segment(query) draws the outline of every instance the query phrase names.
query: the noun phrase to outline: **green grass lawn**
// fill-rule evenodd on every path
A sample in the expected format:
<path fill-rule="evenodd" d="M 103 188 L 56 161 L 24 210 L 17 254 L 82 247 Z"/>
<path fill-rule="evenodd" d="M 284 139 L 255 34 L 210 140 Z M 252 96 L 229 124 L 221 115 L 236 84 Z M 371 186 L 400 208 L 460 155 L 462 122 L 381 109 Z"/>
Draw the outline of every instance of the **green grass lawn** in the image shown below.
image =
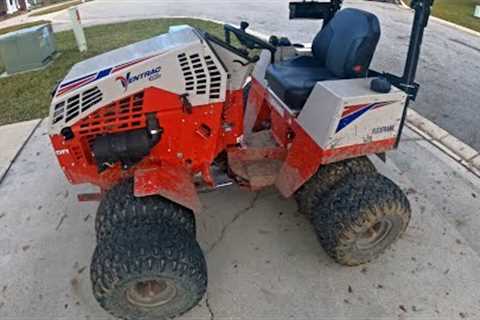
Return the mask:
<path fill-rule="evenodd" d="M 473 16 L 474 11 L 476 5 L 480 5 L 480 0 L 435 0 L 433 10 L 433 15 L 443 19 L 466 27 L 480 32 L 480 19 Z M 404 1 L 408 3 L 411 1 Z"/>
<path fill-rule="evenodd" d="M 72 31 L 66 31 L 55 34 L 59 51 L 61 55 L 54 63 L 44 70 L 22 74 L 0 79 L 0 95 L 1 99 L 0 110 L 0 125 L 26 120 L 48 116 L 51 99 L 50 94 L 57 81 L 62 80 L 71 67 L 76 63 L 93 56 L 142 40 L 167 32 L 170 25 L 188 24 L 202 29 L 218 36 L 222 36 L 223 29 L 221 25 L 210 22 L 192 19 L 171 19 L 145 20 L 116 24 L 96 26 L 85 29 L 89 50 L 86 54 L 79 53 Z M 112 64 L 117 63 L 112 60 Z"/>

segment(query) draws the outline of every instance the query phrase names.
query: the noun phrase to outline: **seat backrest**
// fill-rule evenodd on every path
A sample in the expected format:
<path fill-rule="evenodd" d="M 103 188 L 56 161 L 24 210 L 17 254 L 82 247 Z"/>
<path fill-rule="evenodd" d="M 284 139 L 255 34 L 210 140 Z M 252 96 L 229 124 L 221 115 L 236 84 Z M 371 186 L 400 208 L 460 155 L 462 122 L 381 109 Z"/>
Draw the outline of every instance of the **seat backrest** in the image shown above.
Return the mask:
<path fill-rule="evenodd" d="M 338 12 L 328 24 L 316 36 L 313 41 L 312 46 L 313 56 L 319 60 L 327 69 L 339 78 L 345 78 L 358 77 L 366 74 L 368 70 L 380 37 L 380 26 L 378 18 L 373 14 L 359 9 L 347 8 Z"/>

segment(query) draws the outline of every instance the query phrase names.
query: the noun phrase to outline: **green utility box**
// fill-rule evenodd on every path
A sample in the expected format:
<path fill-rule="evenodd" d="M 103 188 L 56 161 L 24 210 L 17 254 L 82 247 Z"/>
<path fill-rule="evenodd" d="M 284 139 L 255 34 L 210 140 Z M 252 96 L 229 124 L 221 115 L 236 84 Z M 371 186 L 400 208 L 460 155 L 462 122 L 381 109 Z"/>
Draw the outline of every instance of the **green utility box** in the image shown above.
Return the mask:
<path fill-rule="evenodd" d="M 52 28 L 50 24 L 45 24 L 28 28 L 13 32 L 0 36 L 0 58 L 6 70 L 7 74 L 12 74 L 27 71 L 44 67 L 52 60 L 57 50 Z"/>

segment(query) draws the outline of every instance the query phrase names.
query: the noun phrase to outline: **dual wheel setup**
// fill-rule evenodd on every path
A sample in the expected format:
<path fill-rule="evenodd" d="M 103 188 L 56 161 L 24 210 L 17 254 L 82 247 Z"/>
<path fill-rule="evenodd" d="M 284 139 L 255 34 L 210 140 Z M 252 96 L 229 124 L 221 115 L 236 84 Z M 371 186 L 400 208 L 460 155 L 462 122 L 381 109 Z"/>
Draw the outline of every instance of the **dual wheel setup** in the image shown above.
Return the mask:
<path fill-rule="evenodd" d="M 133 195 L 133 181 L 127 180 L 116 186 L 106 193 L 99 206 L 95 223 L 97 246 L 93 255 L 91 265 L 91 276 L 93 293 L 102 308 L 119 318 L 132 320 L 151 319 L 168 319 L 185 313 L 197 304 L 206 292 L 207 284 L 207 268 L 204 255 L 196 240 L 195 223 L 193 212 L 161 197 L 150 197 L 138 198 Z"/>
<path fill-rule="evenodd" d="M 95 222 L 97 245 L 91 263 L 91 277 L 94 296 L 103 308 L 118 318 L 132 320 L 170 319 L 180 315 L 197 305 L 207 290 L 207 268 L 205 258 L 196 238 L 195 219 L 192 211 L 159 196 L 138 198 L 133 195 L 133 181 L 126 180 L 108 191 L 100 203 Z M 320 243 L 329 256 L 342 265 L 354 266 L 366 263 L 375 258 L 397 240 L 407 227 L 411 214 L 409 202 L 401 189 L 390 180 L 379 174 L 368 158 L 362 157 L 324 166 L 295 194 L 300 209 L 311 220 Z"/>

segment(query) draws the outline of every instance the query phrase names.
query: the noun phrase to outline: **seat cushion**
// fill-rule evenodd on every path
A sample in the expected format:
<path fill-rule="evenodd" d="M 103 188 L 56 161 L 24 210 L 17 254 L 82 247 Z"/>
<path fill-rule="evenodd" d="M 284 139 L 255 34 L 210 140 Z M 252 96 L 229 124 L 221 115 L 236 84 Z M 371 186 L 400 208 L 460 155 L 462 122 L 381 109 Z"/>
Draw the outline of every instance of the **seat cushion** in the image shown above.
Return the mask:
<path fill-rule="evenodd" d="M 273 64 L 267 68 L 266 79 L 270 87 L 275 94 L 290 108 L 297 111 L 301 110 L 317 81 L 333 80 L 338 78 L 320 64 L 318 60 L 309 56 L 302 56 L 296 58 Z"/>

